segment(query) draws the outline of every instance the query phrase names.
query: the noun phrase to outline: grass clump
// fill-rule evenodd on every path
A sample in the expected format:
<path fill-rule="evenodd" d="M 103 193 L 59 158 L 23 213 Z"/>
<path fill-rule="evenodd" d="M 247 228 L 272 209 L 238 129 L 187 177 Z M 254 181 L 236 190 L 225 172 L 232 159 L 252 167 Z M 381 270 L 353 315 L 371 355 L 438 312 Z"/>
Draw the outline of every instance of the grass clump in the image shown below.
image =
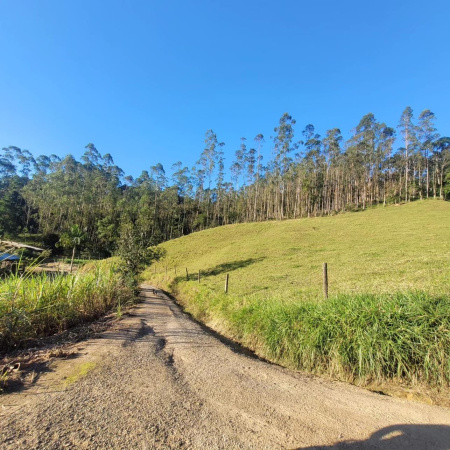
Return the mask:
<path fill-rule="evenodd" d="M 447 386 L 450 382 L 450 297 L 446 295 L 431 295 L 421 292 L 386 295 L 361 294 L 357 295 L 341 295 L 324 302 L 307 302 L 284 304 L 274 299 L 267 302 L 253 302 L 226 315 L 230 328 L 240 341 L 258 347 L 269 358 L 293 367 L 317 373 L 325 373 L 333 377 L 363 384 L 395 379 L 410 384 L 423 383 L 433 386 Z"/>
<path fill-rule="evenodd" d="M 30 272 L 9 276 L 0 280 L 0 349 L 4 350 L 18 345 L 25 340 L 45 336 L 59 332 L 84 321 L 94 320 L 103 314 L 134 298 L 133 287 L 121 273 L 119 260 L 112 258 L 108 260 L 90 263 L 76 274 L 50 274 L 44 273 L 34 274 Z"/>

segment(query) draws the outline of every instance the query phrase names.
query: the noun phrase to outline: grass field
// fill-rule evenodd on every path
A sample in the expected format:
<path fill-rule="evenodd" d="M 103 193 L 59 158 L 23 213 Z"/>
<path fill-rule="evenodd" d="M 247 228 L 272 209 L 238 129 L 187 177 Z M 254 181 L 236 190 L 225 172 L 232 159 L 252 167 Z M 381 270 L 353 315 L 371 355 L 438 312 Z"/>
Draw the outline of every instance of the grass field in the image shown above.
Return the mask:
<path fill-rule="evenodd" d="M 190 313 L 219 331 L 242 342 L 262 355 L 286 365 L 363 383 L 378 380 L 398 378 L 409 383 L 424 382 L 430 385 L 448 386 L 450 379 L 450 296 L 450 203 L 439 201 L 423 201 L 398 206 L 382 207 L 330 217 L 233 225 L 207 230 L 162 244 L 167 252 L 165 259 L 146 270 L 142 277 L 176 294 Z M 330 299 L 324 302 L 322 290 L 322 262 L 328 262 Z M 225 277 L 229 273 L 229 294 L 223 294 Z M 190 281 L 186 282 L 186 267 L 190 275 Z M 196 282 L 200 269 L 201 283 Z"/>

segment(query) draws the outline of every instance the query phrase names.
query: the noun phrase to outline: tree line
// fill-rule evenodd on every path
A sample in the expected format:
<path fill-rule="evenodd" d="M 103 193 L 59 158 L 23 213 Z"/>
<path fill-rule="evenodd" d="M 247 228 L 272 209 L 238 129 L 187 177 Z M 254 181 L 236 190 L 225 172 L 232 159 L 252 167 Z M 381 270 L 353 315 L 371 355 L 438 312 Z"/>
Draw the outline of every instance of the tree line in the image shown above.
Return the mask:
<path fill-rule="evenodd" d="M 240 222 L 276 220 L 334 214 L 342 211 L 364 209 L 373 205 L 406 202 L 430 197 L 444 199 L 450 198 L 450 137 L 440 137 L 435 126 L 435 115 L 428 109 L 421 112 L 415 122 L 412 108 L 408 107 L 402 113 L 397 127 L 393 128 L 376 120 L 373 114 L 366 114 L 354 129 L 350 138 L 345 142 L 338 127 L 329 130 L 321 137 L 310 123 L 297 136 L 294 132 L 296 120 L 287 113 L 282 115 L 272 137 L 266 140 L 260 133 L 251 142 L 241 137 L 241 146 L 235 151 L 231 165 L 225 166 L 225 146 L 211 129 L 206 132 L 204 148 L 195 166 L 189 169 L 180 162 L 173 164 L 170 177 L 159 162 L 134 179 L 117 166 L 110 154 L 101 155 L 91 142 L 79 162 L 71 155 L 61 158 L 55 155 L 34 157 L 29 151 L 12 146 L 3 149 L 0 155 L 0 236 L 10 236 L 39 234 L 44 242 L 51 246 L 66 239 L 72 229 L 79 229 L 83 237 L 83 247 L 87 253 L 106 256 L 132 246 L 146 248 L 164 241 L 210 227 Z M 270 145 L 273 154 L 268 162 L 263 160 L 262 151 L 264 145 Z"/>

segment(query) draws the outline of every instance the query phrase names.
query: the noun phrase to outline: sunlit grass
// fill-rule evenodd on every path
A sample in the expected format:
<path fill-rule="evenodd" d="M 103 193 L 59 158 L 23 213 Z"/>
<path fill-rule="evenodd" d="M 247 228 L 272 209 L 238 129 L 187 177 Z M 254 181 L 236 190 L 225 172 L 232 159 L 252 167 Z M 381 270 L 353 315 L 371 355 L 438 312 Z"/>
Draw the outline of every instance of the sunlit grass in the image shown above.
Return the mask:
<path fill-rule="evenodd" d="M 423 201 L 400 206 L 380 207 L 361 212 L 344 214 L 332 217 L 234 225 L 204 231 L 162 244 L 167 251 L 165 259 L 145 271 L 144 278 L 177 294 L 189 312 L 219 330 L 255 349 L 258 353 L 290 366 L 361 382 L 397 378 L 413 383 L 418 381 L 441 386 L 449 383 L 450 319 L 450 203 L 439 201 Z M 324 301 L 322 289 L 322 262 L 328 262 L 330 300 Z M 223 293 L 226 272 L 230 275 L 228 296 Z M 190 272 L 190 281 L 186 283 L 185 268 Z M 197 282 L 197 270 L 201 270 L 201 284 Z"/>

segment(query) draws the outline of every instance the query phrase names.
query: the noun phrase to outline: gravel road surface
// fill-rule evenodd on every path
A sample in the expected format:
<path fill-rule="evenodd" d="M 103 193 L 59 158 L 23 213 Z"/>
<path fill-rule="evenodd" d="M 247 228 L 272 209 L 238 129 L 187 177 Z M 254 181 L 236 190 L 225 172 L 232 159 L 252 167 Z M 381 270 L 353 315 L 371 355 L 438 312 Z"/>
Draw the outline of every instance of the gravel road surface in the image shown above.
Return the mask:
<path fill-rule="evenodd" d="M 450 449 L 450 410 L 376 394 L 354 386 L 297 373 L 244 354 L 206 330 L 183 313 L 176 304 L 162 293 L 144 284 L 141 295 L 146 298 L 128 316 L 98 338 L 77 344 L 77 357 L 57 362 L 30 389 L 0 397 L 0 447 L 6 449 L 55 448 L 136 449 L 169 448 L 222 449 L 245 448 L 404 449 Z"/>

